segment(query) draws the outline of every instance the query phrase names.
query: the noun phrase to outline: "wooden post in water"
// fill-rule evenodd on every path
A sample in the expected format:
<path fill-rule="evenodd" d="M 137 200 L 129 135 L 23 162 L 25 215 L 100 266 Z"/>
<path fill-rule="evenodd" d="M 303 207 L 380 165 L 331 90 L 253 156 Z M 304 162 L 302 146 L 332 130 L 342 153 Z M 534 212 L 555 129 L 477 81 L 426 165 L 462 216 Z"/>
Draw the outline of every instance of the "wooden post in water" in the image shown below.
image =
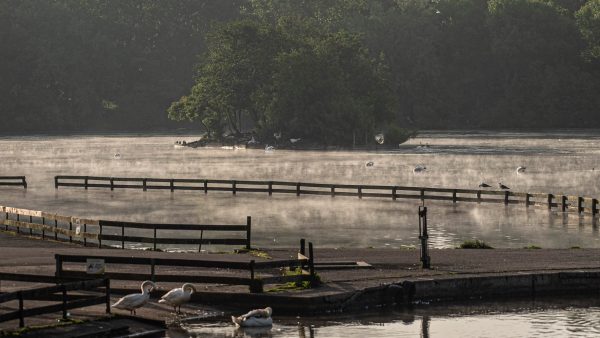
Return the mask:
<path fill-rule="evenodd" d="M 397 187 L 395 186 L 393 187 L 392 188 L 392 200 L 396 200 L 397 198 L 396 193 L 397 191 Z"/>
<path fill-rule="evenodd" d="M 154 227 L 153 232 L 153 251 L 156 251 L 157 245 L 157 229 L 158 228 Z"/>
<path fill-rule="evenodd" d="M 547 207 L 549 211 L 550 209 L 551 211 L 552 207 L 554 196 L 553 194 L 548 194 L 547 197 Z"/>
<path fill-rule="evenodd" d="M 54 220 L 54 239 L 57 240 L 58 234 L 56 230 L 58 226 L 58 224 L 57 220 Z"/>
<path fill-rule="evenodd" d="M 592 214 L 593 216 L 597 214 L 598 212 L 598 200 L 596 199 L 592 199 Z"/>
<path fill-rule="evenodd" d="M 247 229 L 247 235 L 246 233 L 247 238 L 246 249 L 250 250 L 251 248 L 251 216 L 247 216 L 247 226 L 246 231 Z"/>
<path fill-rule="evenodd" d="M 101 223 L 99 226 L 98 244 L 98 248 L 102 248 L 102 235 L 103 227 Z"/>
<path fill-rule="evenodd" d="M 564 213 L 567 209 L 567 196 L 563 195 L 561 197 L 561 208 Z"/>
<path fill-rule="evenodd" d="M 83 231 L 85 235 L 87 232 L 87 225 L 85 222 L 83 225 Z M 87 245 L 87 237 L 85 236 L 83 238 L 83 242 L 85 248 Z"/>
<path fill-rule="evenodd" d="M 528 193 L 526 193 L 525 204 L 526 207 L 528 208 L 530 204 L 530 199 L 531 195 Z"/>
<path fill-rule="evenodd" d="M 300 240 L 300 254 L 304 255 L 305 257 L 305 240 L 306 239 L 302 238 Z"/>
<path fill-rule="evenodd" d="M 422 203 L 424 203 L 425 197 L 425 191 L 426 190 L 422 189 L 420 191 L 420 199 Z"/>
<path fill-rule="evenodd" d="M 478 190 L 477 193 L 477 203 L 480 204 L 481 202 L 481 190 Z"/>
<path fill-rule="evenodd" d="M 23 296 L 21 291 L 18 291 L 17 293 L 18 301 L 19 305 L 18 303 L 19 324 L 19 328 L 20 326 L 21 328 L 25 326 L 24 322 L 23 307 Z"/>
<path fill-rule="evenodd" d="M 457 202 L 456 198 L 457 200 L 457 192 L 455 188 L 453 191 L 452 197 L 453 201 L 453 203 L 456 203 Z"/>
<path fill-rule="evenodd" d="M 272 189 L 273 183 L 271 180 L 268 184 L 268 192 L 269 196 L 272 196 Z"/>
<path fill-rule="evenodd" d="M 504 204 L 507 205 L 508 205 L 509 201 L 509 193 L 510 192 L 506 191 L 504 193 Z"/>
<path fill-rule="evenodd" d="M 311 282 L 312 282 L 316 281 L 315 276 L 314 262 L 313 249 L 313 244 L 314 243 L 310 242 L 308 244 L 309 263 L 308 261 L 309 266 L 309 270 L 311 278 Z"/>
<path fill-rule="evenodd" d="M 30 214 L 29 219 L 29 223 L 33 223 L 33 218 Z M 31 231 L 29 231 L 31 236 L 32 234 L 33 236 L 33 230 L 32 228 L 28 229 Z"/>
<path fill-rule="evenodd" d="M 584 205 L 583 207 L 584 202 L 584 198 L 579 196 L 578 199 L 577 209 L 579 214 L 583 213 L 584 211 Z"/>
<path fill-rule="evenodd" d="M 200 254 L 202 246 L 203 234 L 203 230 L 201 230 L 200 241 L 198 251 Z"/>
<path fill-rule="evenodd" d="M 234 179 L 232 182 L 232 194 L 235 195 L 236 195 L 236 183 L 237 183 Z"/>

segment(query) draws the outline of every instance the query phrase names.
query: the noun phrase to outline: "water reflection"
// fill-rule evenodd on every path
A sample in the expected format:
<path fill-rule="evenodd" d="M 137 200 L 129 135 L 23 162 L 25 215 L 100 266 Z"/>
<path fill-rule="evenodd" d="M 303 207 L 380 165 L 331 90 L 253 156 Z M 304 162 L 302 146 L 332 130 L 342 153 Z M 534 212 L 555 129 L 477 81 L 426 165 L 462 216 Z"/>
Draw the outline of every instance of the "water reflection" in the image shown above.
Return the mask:
<path fill-rule="evenodd" d="M 295 318 L 275 317 L 276 324 L 271 328 L 238 329 L 225 322 L 208 324 L 189 324 L 184 327 L 185 331 L 170 332 L 170 337 L 206 337 L 223 338 L 227 337 L 246 338 L 275 338 L 292 337 L 296 338 L 337 337 L 355 338 L 360 337 L 436 337 L 597 337 L 600 333 L 600 298 L 585 298 L 526 301 L 518 301 L 423 307 L 387 312 L 370 312 L 354 315 L 329 316 L 322 318 Z"/>

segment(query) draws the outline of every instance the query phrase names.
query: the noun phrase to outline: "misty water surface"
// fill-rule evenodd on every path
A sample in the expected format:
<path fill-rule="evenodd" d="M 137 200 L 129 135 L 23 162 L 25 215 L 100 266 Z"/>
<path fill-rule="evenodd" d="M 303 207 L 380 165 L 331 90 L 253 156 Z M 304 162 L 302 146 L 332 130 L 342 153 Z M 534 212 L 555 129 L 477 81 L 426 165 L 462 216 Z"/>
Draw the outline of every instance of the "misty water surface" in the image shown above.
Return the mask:
<path fill-rule="evenodd" d="M 29 189 L 0 187 L 2 205 L 41 210 L 83 217 L 147 222 L 244 224 L 247 214 L 253 217 L 253 244 L 265 247 L 296 245 L 299 238 L 306 237 L 318 246 L 339 247 L 362 246 L 398 248 L 417 245 L 417 207 L 420 201 L 410 200 L 362 199 L 342 197 L 278 195 L 211 192 L 206 196 L 202 192 L 121 190 L 67 188 L 53 189 L 54 175 L 91 175 L 137 177 L 278 180 L 331 183 L 372 184 L 461 188 L 476 188 L 482 180 L 494 186 L 501 181 L 514 191 L 600 196 L 600 132 L 556 132 L 548 135 L 541 133 L 426 133 L 392 151 L 282 151 L 173 148 L 175 140 L 195 140 L 191 135 L 36 136 L 0 138 L 0 175 L 27 175 Z M 518 206 L 487 204 L 428 202 L 431 243 L 436 247 L 453 247 L 466 239 L 479 238 L 496 247 L 519 247 L 533 244 L 545 248 L 600 247 L 600 234 L 593 218 Z M 425 173 L 415 174 L 412 169 L 419 163 L 428 167 Z M 516 172 L 517 166 L 527 166 L 527 172 L 518 176 Z M 364 165 L 370 161 L 375 162 L 371 168 Z"/>

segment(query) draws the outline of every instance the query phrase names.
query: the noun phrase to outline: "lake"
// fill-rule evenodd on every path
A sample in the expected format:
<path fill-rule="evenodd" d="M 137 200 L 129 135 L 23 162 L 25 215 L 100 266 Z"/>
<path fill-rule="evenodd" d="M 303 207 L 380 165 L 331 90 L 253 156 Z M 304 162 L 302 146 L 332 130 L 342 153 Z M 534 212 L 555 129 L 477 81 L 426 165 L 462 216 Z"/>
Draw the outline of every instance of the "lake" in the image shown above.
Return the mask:
<path fill-rule="evenodd" d="M 247 214 L 253 217 L 253 245 L 270 247 L 295 246 L 299 238 L 306 237 L 322 247 L 409 247 L 417 245 L 418 227 L 417 208 L 420 202 L 415 200 L 362 199 L 342 197 L 277 195 L 211 192 L 207 196 L 201 192 L 81 189 L 75 188 L 54 189 L 53 180 L 54 175 L 88 175 L 138 177 L 272 180 L 330 183 L 400 185 L 475 189 L 482 180 L 494 186 L 500 181 L 515 191 L 600 196 L 600 131 L 561 131 L 552 133 L 480 132 L 426 132 L 393 150 L 355 151 L 285 151 L 173 148 L 174 141 L 198 139 L 192 135 L 101 135 L 0 137 L 0 175 L 27 175 L 29 189 L 0 187 L 3 205 L 47 211 L 82 217 L 148 222 L 244 224 Z M 497 204 L 426 202 L 429 209 L 430 244 L 438 248 L 453 247 L 467 239 L 480 238 L 495 247 L 516 248 L 531 245 L 547 248 L 600 247 L 600 236 L 596 222 L 589 216 L 566 214 L 516 205 L 507 207 Z M 413 168 L 420 164 L 428 167 L 424 173 L 414 173 Z M 516 172 L 517 166 L 528 167 L 524 175 Z"/>

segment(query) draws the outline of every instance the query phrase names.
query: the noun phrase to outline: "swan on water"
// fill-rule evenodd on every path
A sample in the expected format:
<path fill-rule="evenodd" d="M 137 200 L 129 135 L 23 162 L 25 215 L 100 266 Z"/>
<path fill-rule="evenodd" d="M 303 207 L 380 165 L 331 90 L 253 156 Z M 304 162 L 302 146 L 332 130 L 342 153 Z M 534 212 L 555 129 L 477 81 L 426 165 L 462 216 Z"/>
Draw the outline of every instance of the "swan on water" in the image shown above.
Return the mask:
<path fill-rule="evenodd" d="M 372 161 L 370 161 L 366 163 L 366 167 L 372 167 L 374 166 L 374 162 Z"/>
<path fill-rule="evenodd" d="M 121 154 L 119 153 L 115 153 L 114 156 L 115 159 L 120 159 L 121 158 Z"/>
<path fill-rule="evenodd" d="M 499 181 L 498 186 L 499 188 L 503 190 L 509 190 L 510 188 L 500 182 Z"/>
<path fill-rule="evenodd" d="M 111 306 L 118 309 L 129 310 L 132 315 L 136 315 L 136 309 L 141 307 L 145 305 L 149 300 L 150 296 L 150 292 L 156 288 L 156 285 L 152 281 L 146 280 L 141 285 L 141 289 L 142 293 L 130 294 L 125 296 L 121 298 L 114 304 Z"/>
<path fill-rule="evenodd" d="M 300 138 L 290 138 L 289 141 L 293 144 L 298 142 L 302 139 Z"/>
<path fill-rule="evenodd" d="M 426 171 L 426 167 L 423 165 L 420 164 L 418 165 L 413 169 L 413 173 L 421 173 Z"/>
<path fill-rule="evenodd" d="M 265 150 L 266 152 L 270 152 L 274 150 L 276 148 L 273 146 L 266 145 Z"/>
<path fill-rule="evenodd" d="M 183 287 L 173 289 L 161 297 L 161 299 L 157 302 L 166 304 L 172 306 L 177 313 L 181 313 L 180 307 L 184 303 L 188 302 L 190 299 L 192 294 L 196 292 L 195 287 L 190 283 L 186 283 L 181 286 Z"/>
<path fill-rule="evenodd" d="M 236 326 L 243 327 L 258 327 L 271 326 L 273 322 L 271 315 L 273 310 L 269 307 L 263 309 L 256 309 L 238 317 L 231 316 L 232 321 Z"/>
<path fill-rule="evenodd" d="M 491 187 L 490 185 L 484 182 L 481 182 L 479 185 L 479 187 L 486 188 Z"/>
<path fill-rule="evenodd" d="M 526 169 L 527 168 L 523 166 L 519 166 L 518 168 L 517 166 L 516 173 L 518 174 L 525 173 Z"/>

